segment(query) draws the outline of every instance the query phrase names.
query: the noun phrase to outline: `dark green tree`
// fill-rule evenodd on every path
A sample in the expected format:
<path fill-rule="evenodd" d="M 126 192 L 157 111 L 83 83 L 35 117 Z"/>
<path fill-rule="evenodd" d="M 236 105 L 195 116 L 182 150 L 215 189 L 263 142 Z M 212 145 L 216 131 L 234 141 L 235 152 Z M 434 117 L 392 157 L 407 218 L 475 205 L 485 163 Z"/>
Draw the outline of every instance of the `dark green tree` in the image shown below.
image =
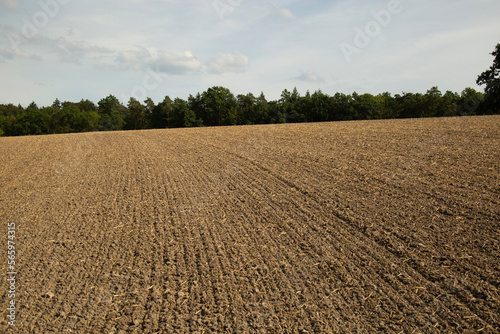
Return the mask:
<path fill-rule="evenodd" d="M 490 68 L 479 75 L 476 81 L 478 85 L 486 85 L 485 90 L 485 96 L 484 100 L 483 109 L 486 113 L 500 113 L 500 42 L 492 53 L 494 60 L 492 65 Z"/>
<path fill-rule="evenodd" d="M 311 105 L 310 110 L 307 117 L 308 121 L 319 122 L 327 121 L 331 120 L 330 117 L 333 107 L 333 100 L 326 94 L 324 94 L 321 90 L 317 90 L 312 94 L 310 99 L 311 101 Z"/>
<path fill-rule="evenodd" d="M 194 111 L 190 109 L 186 101 L 182 99 L 176 98 L 173 103 L 172 113 L 171 122 L 170 120 L 171 127 L 197 127 L 202 125 L 201 119 L 197 119 Z"/>
<path fill-rule="evenodd" d="M 229 125 L 236 125 L 238 121 L 237 101 L 236 99 L 229 89 L 219 86 L 214 86 L 203 92 L 201 100 L 201 108 L 204 109 L 205 119 L 203 119 L 203 123 L 208 126 Z"/>
<path fill-rule="evenodd" d="M 390 119 L 397 118 L 398 116 L 397 112 L 398 108 L 398 104 L 395 98 L 389 92 L 385 92 L 376 96 L 379 102 L 380 110 L 379 109 L 380 114 L 380 118 L 385 119 Z"/>
<path fill-rule="evenodd" d="M 73 131 L 72 125 L 73 126 L 78 113 L 80 112 L 78 108 L 73 105 L 68 104 L 63 108 L 61 104 L 58 105 L 55 103 L 48 109 L 51 115 L 51 126 L 50 133 L 68 133 Z"/>
<path fill-rule="evenodd" d="M 99 130 L 99 124 L 100 116 L 98 112 L 97 106 L 91 101 L 82 99 L 79 103 L 65 102 L 62 103 L 63 109 L 72 106 L 77 107 L 78 111 L 75 110 L 75 114 L 73 118 L 73 122 L 71 126 L 74 132 L 84 132 L 95 131 Z"/>
<path fill-rule="evenodd" d="M 55 99 L 52 105 L 52 107 L 58 109 L 62 108 L 62 105 L 59 99 L 56 98 L 56 101 Z"/>
<path fill-rule="evenodd" d="M 480 111 L 479 109 L 484 101 L 484 94 L 475 90 L 475 89 L 469 87 L 464 89 L 461 94 L 457 104 L 457 108 L 456 113 L 459 116 L 466 116 L 475 115 Z"/>
<path fill-rule="evenodd" d="M 351 95 L 347 94 L 340 93 L 336 93 L 332 98 L 332 107 L 329 116 L 329 120 L 332 121 L 353 120 L 355 116 L 355 111 L 353 105 L 353 99 Z"/>
<path fill-rule="evenodd" d="M 156 105 L 155 104 L 153 100 L 149 97 L 144 101 L 145 111 L 145 115 L 146 121 L 145 128 L 151 128 L 151 119 L 152 113 Z"/>
<path fill-rule="evenodd" d="M 442 97 L 442 92 L 435 86 L 428 90 L 424 96 L 423 95 L 423 100 L 421 105 L 422 107 L 417 117 L 435 117 L 442 116 L 444 112 L 441 105 Z"/>
<path fill-rule="evenodd" d="M 129 130 L 144 129 L 146 124 L 146 107 L 142 105 L 139 101 L 132 97 L 131 96 L 127 105 L 128 112 L 125 119 L 125 123 L 124 128 Z"/>
<path fill-rule="evenodd" d="M 191 109 L 195 114 L 197 119 L 201 119 L 204 123 L 206 120 L 206 114 L 205 109 L 202 104 L 202 97 L 200 93 L 198 93 L 194 96 L 190 94 L 187 102 L 189 109 Z"/>
<path fill-rule="evenodd" d="M 82 99 L 77 105 L 80 110 L 84 112 L 97 112 L 98 110 L 98 109 L 94 102 L 91 101 L 87 99 L 85 100 Z"/>
<path fill-rule="evenodd" d="M 269 116 L 269 123 L 272 124 L 282 124 L 287 123 L 287 116 L 284 112 L 283 114 L 283 109 L 279 102 L 277 101 L 269 101 L 267 105 L 268 106 Z"/>
<path fill-rule="evenodd" d="M 16 118 L 24 112 L 24 109 L 20 105 L 16 107 L 12 103 L 7 105 L 0 105 L 0 135 L 8 135 L 6 136 L 14 135 L 13 131 L 13 126 L 16 122 Z"/>
<path fill-rule="evenodd" d="M 173 103 L 169 96 L 165 96 L 164 100 L 156 105 L 152 110 L 150 116 L 150 120 L 149 120 L 151 128 L 159 129 L 171 127 L 170 121 L 173 107 Z"/>
<path fill-rule="evenodd" d="M 101 117 L 99 121 L 99 130 L 104 131 L 108 131 L 121 130 L 125 124 L 124 119 L 127 112 L 127 109 L 121 104 L 117 98 L 110 94 L 107 98 L 101 99 L 98 103 L 98 112 Z"/>
<path fill-rule="evenodd" d="M 380 118 L 382 108 L 379 102 L 380 100 L 376 98 L 376 97 L 372 95 L 367 93 L 360 95 L 359 96 L 355 91 L 352 96 L 352 101 L 354 112 L 354 119 L 365 120 L 375 119 Z"/>
<path fill-rule="evenodd" d="M 299 98 L 298 105 L 299 114 L 303 114 L 303 122 L 310 122 L 314 121 L 314 117 L 312 117 L 313 109 L 313 104 L 311 95 L 309 91 L 310 90 L 307 90 L 305 95 L 304 96 Z"/>
<path fill-rule="evenodd" d="M 239 111 L 239 117 L 238 124 L 249 125 L 258 123 L 259 116 L 256 114 L 257 110 L 256 105 L 256 98 L 251 92 L 246 95 L 241 94 L 237 96 Z"/>
<path fill-rule="evenodd" d="M 300 108 L 300 95 L 295 87 L 291 93 L 286 89 L 284 89 L 278 102 L 280 107 L 278 120 L 281 120 L 277 123 L 284 121 L 284 123 L 291 123 L 302 122 L 306 119 Z"/>
<path fill-rule="evenodd" d="M 457 109 L 458 103 L 460 99 L 460 95 L 454 92 L 448 90 L 445 93 L 442 97 L 441 102 L 442 114 L 441 116 L 449 117 L 453 116 L 457 116 Z"/>
<path fill-rule="evenodd" d="M 415 118 L 424 117 L 426 112 L 424 104 L 425 104 L 424 97 L 421 93 L 403 93 L 402 97 L 397 93 L 395 97 L 398 103 L 398 118 Z"/>
<path fill-rule="evenodd" d="M 40 110 L 37 106 L 33 101 L 26 109 L 24 112 L 19 115 L 13 125 L 12 134 L 15 135 L 39 135 L 46 134 L 50 133 L 51 123 L 51 117 L 46 108 Z"/>
<path fill-rule="evenodd" d="M 269 107 L 268 102 L 263 92 L 261 92 L 261 94 L 256 98 L 255 105 L 255 109 L 254 114 L 256 118 L 256 124 L 262 124 L 269 123 Z"/>

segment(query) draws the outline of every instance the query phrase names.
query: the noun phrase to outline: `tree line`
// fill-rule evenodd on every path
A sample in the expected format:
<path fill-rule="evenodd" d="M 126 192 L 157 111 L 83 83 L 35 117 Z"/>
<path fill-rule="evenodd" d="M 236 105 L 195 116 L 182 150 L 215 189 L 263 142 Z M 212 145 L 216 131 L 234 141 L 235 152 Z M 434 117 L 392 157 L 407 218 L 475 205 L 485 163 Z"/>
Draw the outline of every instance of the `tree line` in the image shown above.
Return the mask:
<path fill-rule="evenodd" d="M 102 131 L 214 126 L 333 121 L 454 116 L 460 116 L 499 113 L 498 109 L 488 108 L 485 104 L 484 94 L 468 87 L 460 94 L 449 92 L 442 94 L 437 87 L 433 87 L 424 94 L 414 93 L 395 94 L 385 93 L 374 96 L 370 94 L 347 94 L 337 93 L 332 96 L 319 91 L 301 96 L 295 87 L 292 91 L 284 90 L 279 100 L 267 101 L 263 93 L 256 97 L 251 93 L 234 96 L 228 88 L 216 86 L 195 95 L 190 95 L 187 100 L 166 96 L 162 102 L 156 104 L 148 97 L 143 103 L 131 97 L 126 106 L 112 95 L 102 99 L 96 104 L 91 101 L 83 99 L 79 102 L 61 102 L 57 99 L 49 107 L 39 107 L 33 102 L 26 108 L 9 104 L 0 106 L 0 134 L 10 136 L 50 134 L 95 131 Z"/>
<path fill-rule="evenodd" d="M 486 85 L 485 93 L 479 92 L 472 88 L 466 88 L 460 94 L 448 91 L 443 94 L 437 87 L 433 87 L 424 94 L 418 93 L 405 93 L 393 95 L 387 92 L 378 95 L 353 93 L 349 94 L 337 93 L 331 96 L 320 90 L 301 96 L 295 87 L 292 91 L 285 89 L 278 100 L 268 101 L 262 92 L 257 97 L 251 93 L 235 96 L 227 87 L 215 86 L 195 95 L 190 95 L 187 100 L 167 96 L 156 105 L 150 97 L 141 102 L 132 97 L 125 106 L 112 94 L 96 103 L 83 99 L 79 102 L 62 102 L 56 99 L 51 106 L 39 107 L 33 102 L 25 108 L 11 104 L 0 104 L 0 135 L 13 136 L 51 134 L 79 132 L 214 126 L 336 121 L 405 118 L 411 118 L 500 114 L 500 43 L 492 54 L 496 58 L 491 68 L 477 77 L 478 85 Z"/>

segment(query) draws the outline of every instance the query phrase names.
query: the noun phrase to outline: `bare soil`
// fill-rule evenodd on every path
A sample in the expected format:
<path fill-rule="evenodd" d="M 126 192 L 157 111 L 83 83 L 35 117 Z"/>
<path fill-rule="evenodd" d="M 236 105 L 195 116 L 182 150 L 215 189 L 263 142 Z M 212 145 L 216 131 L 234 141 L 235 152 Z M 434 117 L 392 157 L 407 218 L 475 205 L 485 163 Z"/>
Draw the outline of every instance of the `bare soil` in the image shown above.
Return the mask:
<path fill-rule="evenodd" d="M 0 332 L 39 333 L 500 333 L 500 116 L 347 122 L 118 132 L 0 138 L 0 230 L 3 234 L 1 263 Z M 17 226 L 18 306 L 15 329 L 7 325 L 7 222 L 15 222 Z"/>

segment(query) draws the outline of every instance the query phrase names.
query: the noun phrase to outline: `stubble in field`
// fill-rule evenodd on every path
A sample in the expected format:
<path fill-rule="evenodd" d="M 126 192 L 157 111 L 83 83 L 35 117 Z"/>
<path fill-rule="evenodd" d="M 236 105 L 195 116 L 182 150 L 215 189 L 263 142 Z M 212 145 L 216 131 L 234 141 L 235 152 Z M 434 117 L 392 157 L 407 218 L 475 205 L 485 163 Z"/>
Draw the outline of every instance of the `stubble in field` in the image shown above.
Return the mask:
<path fill-rule="evenodd" d="M 478 117 L 350 122 L 93 133 L 11 138 L 0 138 L 0 223 L 6 237 L 8 221 L 17 223 L 19 288 L 16 327 L 18 333 L 80 332 L 245 333 L 423 332 L 492 333 L 500 332 L 500 234 L 500 117 Z M 1 306 L 6 310 L 8 298 L 5 292 L 0 293 Z M 8 331 L 7 317 L 1 317 L 0 326 Z M 8 271 L 2 259 L 1 280 Z"/>

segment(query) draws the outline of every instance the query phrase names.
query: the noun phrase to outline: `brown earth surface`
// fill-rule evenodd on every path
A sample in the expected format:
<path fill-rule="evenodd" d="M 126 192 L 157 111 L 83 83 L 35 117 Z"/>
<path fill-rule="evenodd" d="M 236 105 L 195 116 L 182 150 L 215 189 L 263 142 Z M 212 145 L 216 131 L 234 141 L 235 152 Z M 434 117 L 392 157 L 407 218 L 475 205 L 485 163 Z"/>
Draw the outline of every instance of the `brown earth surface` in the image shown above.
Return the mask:
<path fill-rule="evenodd" d="M 33 333 L 485 333 L 500 333 L 500 116 L 348 122 L 116 132 L 0 138 L 0 219 L 2 243 L 0 332 Z M 16 328 L 9 328 L 7 316 L 7 222 L 17 223 Z"/>

